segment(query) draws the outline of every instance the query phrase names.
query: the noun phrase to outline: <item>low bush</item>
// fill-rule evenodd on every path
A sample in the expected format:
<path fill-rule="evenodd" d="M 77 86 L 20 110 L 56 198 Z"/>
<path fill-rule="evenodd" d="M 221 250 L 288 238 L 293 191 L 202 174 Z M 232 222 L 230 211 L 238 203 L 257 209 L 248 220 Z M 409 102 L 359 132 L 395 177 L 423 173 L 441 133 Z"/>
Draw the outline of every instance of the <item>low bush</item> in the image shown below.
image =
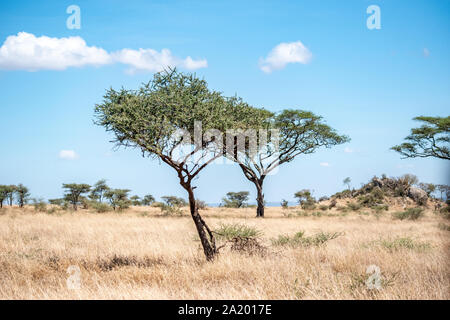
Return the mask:
<path fill-rule="evenodd" d="M 230 224 L 220 224 L 218 229 L 213 231 L 216 235 L 219 240 L 230 240 L 237 237 L 244 238 L 257 238 L 263 235 L 261 231 L 253 227 L 238 223 L 234 223 Z"/>
<path fill-rule="evenodd" d="M 292 236 L 284 235 L 279 235 L 277 239 L 272 239 L 272 244 L 276 246 L 285 246 L 287 245 L 293 247 L 301 246 L 305 247 L 314 246 L 320 246 L 333 239 L 335 239 L 344 234 L 341 232 L 336 232 L 332 233 L 328 232 L 321 232 L 315 235 L 307 237 L 304 236 L 305 232 L 301 231 L 296 233 L 296 234 Z"/>
<path fill-rule="evenodd" d="M 423 216 L 424 210 L 423 208 L 409 208 L 405 211 L 401 212 L 396 212 L 392 214 L 394 219 L 398 219 L 403 220 L 407 219 L 408 220 L 416 220 Z"/>

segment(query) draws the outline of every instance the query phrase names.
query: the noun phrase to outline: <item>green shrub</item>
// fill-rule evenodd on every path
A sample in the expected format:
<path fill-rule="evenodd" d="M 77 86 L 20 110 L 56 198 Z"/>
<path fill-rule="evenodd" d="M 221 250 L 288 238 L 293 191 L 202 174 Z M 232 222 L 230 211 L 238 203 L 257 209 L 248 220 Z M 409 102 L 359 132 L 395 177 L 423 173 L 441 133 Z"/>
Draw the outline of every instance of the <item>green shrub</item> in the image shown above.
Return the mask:
<path fill-rule="evenodd" d="M 414 250 L 423 251 L 427 250 L 431 248 L 431 244 L 427 242 L 424 242 L 416 241 L 409 237 L 396 237 L 398 238 L 380 240 L 378 243 L 383 247 L 391 251 L 395 251 L 403 249 L 407 249 Z"/>
<path fill-rule="evenodd" d="M 439 229 L 446 231 L 450 231 L 450 225 L 445 224 L 443 223 L 439 223 L 438 226 Z"/>
<path fill-rule="evenodd" d="M 43 199 L 32 199 L 33 203 L 34 210 L 40 212 L 45 212 L 47 209 L 47 205 Z"/>
<path fill-rule="evenodd" d="M 396 219 L 404 220 L 405 219 L 412 220 L 416 220 L 423 216 L 424 209 L 422 208 L 409 208 L 405 211 L 401 212 L 397 212 L 393 213 L 393 218 Z"/>
<path fill-rule="evenodd" d="M 378 214 L 379 214 L 383 211 L 387 211 L 389 210 L 389 206 L 386 204 L 377 204 L 379 205 L 375 205 L 370 208 L 372 209 Z"/>
<path fill-rule="evenodd" d="M 282 205 L 280 206 L 284 209 L 288 209 L 288 201 L 284 199 L 283 199 L 280 204 Z"/>
<path fill-rule="evenodd" d="M 276 246 L 285 246 L 287 245 L 293 247 L 304 246 L 302 247 L 316 246 L 320 246 L 331 240 L 344 234 L 340 232 L 328 233 L 330 232 L 321 232 L 315 235 L 307 237 L 304 236 L 304 231 L 301 231 L 296 233 L 296 234 L 292 236 L 284 235 L 279 235 L 277 239 L 272 239 L 272 244 Z"/>
<path fill-rule="evenodd" d="M 360 210 L 362 206 L 361 205 L 361 204 L 353 202 L 348 202 L 347 205 L 346 205 L 349 210 L 354 211 Z"/>
<path fill-rule="evenodd" d="M 113 210 L 111 206 L 105 203 L 94 201 L 93 200 L 90 204 L 90 207 L 98 213 L 103 213 L 108 212 Z"/>
<path fill-rule="evenodd" d="M 325 211 L 329 209 L 329 206 L 327 205 L 320 205 L 319 208 L 320 210 Z"/>
<path fill-rule="evenodd" d="M 263 235 L 261 231 L 253 227 L 238 223 L 234 223 L 230 224 L 220 224 L 218 229 L 214 230 L 214 232 L 217 236 L 218 239 L 225 240 L 230 240 L 237 237 L 248 238 L 257 238 Z"/>

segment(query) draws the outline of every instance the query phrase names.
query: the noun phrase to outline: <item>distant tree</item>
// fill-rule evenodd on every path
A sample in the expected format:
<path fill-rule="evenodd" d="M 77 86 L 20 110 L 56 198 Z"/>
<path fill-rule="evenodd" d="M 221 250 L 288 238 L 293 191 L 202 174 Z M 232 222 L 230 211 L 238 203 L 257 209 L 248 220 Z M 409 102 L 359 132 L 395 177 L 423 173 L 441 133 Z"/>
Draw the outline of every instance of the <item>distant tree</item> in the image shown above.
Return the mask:
<path fill-rule="evenodd" d="M 30 195 L 29 190 L 28 188 L 21 184 L 19 184 L 16 188 L 15 192 L 16 194 L 18 206 L 21 208 L 26 204 L 29 199 Z"/>
<path fill-rule="evenodd" d="M 249 197 L 249 192 L 247 191 L 242 191 L 240 192 L 229 192 L 227 193 L 225 198 L 223 198 L 223 203 L 225 207 L 234 208 L 238 208 L 245 207 Z"/>
<path fill-rule="evenodd" d="M 432 195 L 436 190 L 436 185 L 431 183 L 421 183 L 420 182 L 419 187 L 426 192 L 429 197 L 433 196 Z"/>
<path fill-rule="evenodd" d="M 95 200 L 101 202 L 104 200 L 104 195 L 110 188 L 107 186 L 106 181 L 105 179 L 102 179 L 95 183 L 89 196 L 92 200 Z"/>
<path fill-rule="evenodd" d="M 294 197 L 298 199 L 297 200 L 300 205 L 303 209 L 310 209 L 314 207 L 315 201 L 314 197 L 312 195 L 311 191 L 307 189 L 302 189 L 304 190 L 299 191 L 294 194 Z"/>
<path fill-rule="evenodd" d="M 280 203 L 282 208 L 285 209 L 289 208 L 288 207 L 288 200 L 282 199 L 281 203 Z"/>
<path fill-rule="evenodd" d="M 391 148 L 391 149 L 400 153 L 404 158 L 429 157 L 434 157 L 447 160 L 450 160 L 450 151 L 449 147 L 450 139 L 450 116 L 446 117 L 434 117 L 420 116 L 413 119 L 414 120 L 419 121 L 423 123 L 421 127 L 411 129 L 411 134 L 405 138 L 406 142 Z"/>
<path fill-rule="evenodd" d="M 396 179 L 402 184 L 409 188 L 410 187 L 419 184 L 419 180 L 417 176 L 412 174 L 405 174 Z"/>
<path fill-rule="evenodd" d="M 87 184 L 78 184 L 72 183 L 70 184 L 63 184 L 63 189 L 65 189 L 64 199 L 68 201 L 73 207 L 74 210 L 77 210 L 77 206 L 80 204 L 82 195 L 88 193 L 90 190 L 91 186 Z"/>
<path fill-rule="evenodd" d="M 173 196 L 162 196 L 161 198 L 167 205 L 171 206 L 182 207 L 187 205 L 187 203 L 185 199 L 179 197 Z"/>
<path fill-rule="evenodd" d="M 49 199 L 48 202 L 52 205 L 63 206 L 63 205 L 66 200 L 64 199 L 59 198 L 57 199 Z"/>
<path fill-rule="evenodd" d="M 443 200 L 443 194 L 445 194 L 447 199 L 449 198 L 450 190 L 450 186 L 442 184 L 436 186 L 438 191 L 440 192 L 440 199 Z"/>
<path fill-rule="evenodd" d="M 137 148 L 141 151 L 143 156 L 158 158 L 176 171 L 180 184 L 188 194 L 190 213 L 198 233 L 207 260 L 211 262 L 217 253 L 214 235 L 198 211 L 196 206 L 193 183 L 203 169 L 209 164 L 224 154 L 213 149 L 216 139 L 212 131 L 223 133 L 238 126 L 238 122 L 234 120 L 239 110 L 245 109 L 246 105 L 236 98 L 226 98 L 219 92 L 210 90 L 205 80 L 200 79 L 192 74 L 186 74 L 171 69 L 154 74 L 152 81 L 142 86 L 137 90 L 130 90 L 122 89 L 118 91 L 111 89 L 106 92 L 103 102 L 95 107 L 96 124 L 104 127 L 109 132 L 113 133 L 116 146 Z"/>
<path fill-rule="evenodd" d="M 142 205 L 142 201 L 141 201 L 139 196 L 135 195 L 130 197 L 131 203 L 134 206 L 138 206 Z"/>
<path fill-rule="evenodd" d="M 150 195 L 145 195 L 142 200 L 142 205 L 147 206 L 151 205 L 155 200 L 155 199 L 152 195 L 148 194 Z"/>
<path fill-rule="evenodd" d="M 257 217 L 264 217 L 264 203 L 263 184 L 266 177 L 275 169 L 284 163 L 292 162 L 297 156 L 304 154 L 309 154 L 314 153 L 319 147 L 324 147 L 328 148 L 332 146 L 344 143 L 349 141 L 348 137 L 342 135 L 338 135 L 335 130 L 325 124 L 321 117 L 309 111 L 287 109 L 276 115 L 274 115 L 264 110 L 256 110 L 250 113 L 241 121 L 246 121 L 250 124 L 256 122 L 255 129 L 260 129 L 255 132 L 257 144 L 244 143 L 239 147 L 232 149 L 227 147 L 227 157 L 238 163 L 246 178 L 255 185 L 257 193 Z M 241 139 L 241 141 L 247 141 L 247 139 Z"/>
<path fill-rule="evenodd" d="M 9 204 L 9 206 L 12 206 L 13 204 L 14 195 L 16 190 L 17 186 L 13 185 L 7 185 L 6 187 L 5 185 L 6 198 Z"/>
<path fill-rule="evenodd" d="M 351 184 L 350 186 L 351 180 L 351 178 L 350 177 L 346 177 L 343 181 L 343 184 L 347 186 L 348 190 L 352 189 L 351 188 Z"/>
<path fill-rule="evenodd" d="M 109 200 L 110 204 L 114 211 L 115 210 L 117 209 L 122 210 L 127 208 L 130 206 L 131 202 L 128 198 L 128 194 L 130 190 L 126 189 L 109 189 L 109 190 L 105 192 L 104 196 Z"/>
<path fill-rule="evenodd" d="M 6 198 L 7 200 L 7 186 L 3 185 L 0 185 L 0 208 L 3 208 L 3 204 L 5 200 Z"/>

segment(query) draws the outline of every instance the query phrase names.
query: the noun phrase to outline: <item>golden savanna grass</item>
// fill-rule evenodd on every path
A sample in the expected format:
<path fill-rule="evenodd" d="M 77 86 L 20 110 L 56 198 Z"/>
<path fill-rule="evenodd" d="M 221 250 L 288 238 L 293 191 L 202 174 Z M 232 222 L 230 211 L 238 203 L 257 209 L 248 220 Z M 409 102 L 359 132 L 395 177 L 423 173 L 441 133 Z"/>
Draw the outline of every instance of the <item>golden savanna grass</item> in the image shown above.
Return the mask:
<path fill-rule="evenodd" d="M 73 212 L 35 213 L 31 207 L 26 209 L 13 208 L 0 210 L 0 299 L 449 299 L 450 270 L 449 263 L 449 222 L 430 210 L 419 221 L 393 220 L 389 211 L 376 216 L 369 211 L 343 213 L 336 211 L 324 211 L 322 216 L 303 216 L 297 214 L 298 209 L 266 208 L 266 218 L 256 220 L 253 208 L 239 209 L 211 208 L 200 211 L 212 229 L 224 223 L 241 223 L 255 227 L 263 232 L 259 242 L 267 248 L 264 253 L 251 254 L 233 251 L 226 246 L 214 262 L 205 262 L 192 220 L 186 212 L 183 216 L 162 216 L 158 208 L 133 208 L 121 213 L 95 213 L 84 210 Z M 320 246 L 275 246 L 270 240 L 283 234 L 292 235 L 301 230 L 305 231 L 305 236 L 312 236 L 320 232 L 344 232 L 341 236 Z M 365 272 L 370 265 L 377 265 L 381 271 L 381 289 L 368 289 L 365 282 L 369 275 Z M 69 275 L 67 270 L 73 264 L 81 269 L 81 289 L 68 289 L 66 282 Z"/>

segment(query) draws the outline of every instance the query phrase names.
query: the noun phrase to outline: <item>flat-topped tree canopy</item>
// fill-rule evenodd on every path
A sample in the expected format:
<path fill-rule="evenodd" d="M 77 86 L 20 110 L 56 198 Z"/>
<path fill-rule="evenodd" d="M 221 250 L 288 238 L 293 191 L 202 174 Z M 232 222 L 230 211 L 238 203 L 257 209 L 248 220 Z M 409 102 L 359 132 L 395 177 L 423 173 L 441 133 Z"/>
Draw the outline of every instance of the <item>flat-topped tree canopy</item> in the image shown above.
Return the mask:
<path fill-rule="evenodd" d="M 157 157 L 176 170 L 181 186 L 188 192 L 190 211 L 197 228 L 207 260 L 211 260 L 216 252 L 214 236 L 205 223 L 198 212 L 192 186 L 193 178 L 210 163 L 223 155 L 223 150 L 217 147 L 226 131 L 239 127 L 238 115 L 247 112 L 251 107 L 237 97 L 224 97 L 220 92 L 209 89 L 205 80 L 200 79 L 193 74 L 186 74 L 179 72 L 174 68 L 155 74 L 153 80 L 143 85 L 137 90 L 119 90 L 109 89 L 105 94 L 103 103 L 96 105 L 95 110 L 96 124 L 104 126 L 106 130 L 113 133 L 116 146 L 139 148 L 143 155 Z M 208 240 L 205 231 L 209 234 Z"/>
<path fill-rule="evenodd" d="M 262 190 L 264 179 L 268 175 L 281 164 L 292 161 L 296 157 L 302 154 L 309 154 L 315 152 L 319 147 L 324 147 L 328 148 L 332 146 L 344 143 L 349 141 L 348 137 L 344 135 L 339 135 L 334 129 L 330 127 L 324 122 L 322 117 L 308 111 L 290 109 L 284 110 L 279 113 L 274 115 L 261 109 L 253 112 L 253 120 L 260 123 L 253 127 L 262 129 L 261 131 L 256 130 L 258 145 L 256 152 L 246 145 L 245 148 L 238 148 L 231 152 L 227 152 L 227 156 L 238 163 L 247 179 L 255 184 L 257 191 L 257 216 L 262 217 L 264 214 L 264 196 Z"/>
<path fill-rule="evenodd" d="M 422 126 L 411 129 L 411 134 L 405 138 L 405 142 L 399 145 L 392 147 L 391 149 L 398 152 L 405 158 L 420 158 L 433 157 L 448 160 L 450 160 L 450 116 L 444 117 L 438 117 L 420 116 L 413 119 L 414 120 L 422 122 Z"/>

